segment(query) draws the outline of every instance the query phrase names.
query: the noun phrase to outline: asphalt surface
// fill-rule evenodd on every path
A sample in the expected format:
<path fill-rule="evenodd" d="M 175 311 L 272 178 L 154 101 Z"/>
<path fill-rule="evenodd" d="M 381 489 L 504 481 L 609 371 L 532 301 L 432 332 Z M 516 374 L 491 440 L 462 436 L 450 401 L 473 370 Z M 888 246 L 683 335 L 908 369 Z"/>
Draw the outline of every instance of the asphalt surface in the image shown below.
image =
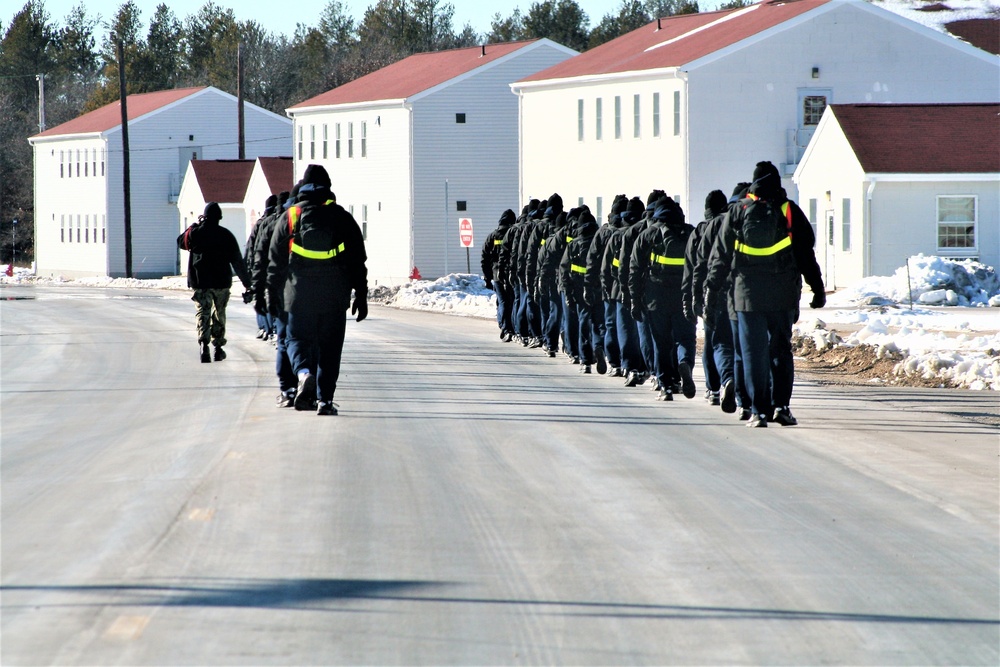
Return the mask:
<path fill-rule="evenodd" d="M 186 293 L 93 288 L 4 286 L 0 291 L 0 656 L 3 665 L 468 664 L 712 664 L 995 665 L 1000 663 L 1000 432 L 987 421 L 1000 411 L 995 393 L 821 386 L 799 377 L 792 401 L 800 426 L 751 430 L 699 399 L 659 403 L 645 387 L 624 388 L 619 379 L 581 375 L 568 361 L 500 341 L 493 322 L 374 307 L 366 323 L 349 322 L 336 418 L 275 408 L 274 348 L 257 339 L 249 306 L 230 304 L 228 360 L 199 364 L 192 303 Z"/>

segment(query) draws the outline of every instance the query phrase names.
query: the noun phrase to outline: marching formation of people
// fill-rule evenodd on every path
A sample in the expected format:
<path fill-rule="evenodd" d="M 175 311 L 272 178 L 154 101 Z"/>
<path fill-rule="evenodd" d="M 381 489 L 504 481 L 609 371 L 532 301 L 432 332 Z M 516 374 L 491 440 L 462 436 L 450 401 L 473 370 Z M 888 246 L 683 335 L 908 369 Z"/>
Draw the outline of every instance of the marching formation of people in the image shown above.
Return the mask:
<path fill-rule="evenodd" d="M 198 304 L 198 331 L 202 362 L 209 362 L 208 341 L 215 341 L 215 361 L 225 359 L 225 308 L 232 282 L 231 265 L 247 290 L 243 301 L 253 304 L 259 329 L 258 338 L 267 340 L 273 337 L 276 351 L 276 373 L 280 390 L 276 406 L 325 415 L 339 414 L 333 399 L 339 377 L 348 308 L 359 323 L 367 317 L 367 256 L 362 231 L 350 213 L 337 204 L 328 173 L 321 165 L 309 164 L 301 181 L 289 192 L 267 198 L 264 214 L 254 225 L 241 256 L 234 235 L 217 225 L 222 213 L 217 203 L 209 203 L 200 222 L 182 233 L 177 246 L 192 251 L 188 277 Z"/>
<path fill-rule="evenodd" d="M 825 304 L 824 285 L 814 251 L 815 235 L 807 217 L 782 188 L 779 173 L 771 162 L 758 162 L 751 182 L 738 184 L 729 198 L 719 189 L 706 196 L 704 218 L 695 227 L 688 223 L 682 207 L 662 190 L 654 190 L 645 198 L 616 195 L 605 225 L 599 223 L 586 205 L 565 211 L 561 195 L 553 194 L 546 200 L 532 199 L 519 213 L 507 209 L 482 246 L 482 275 L 495 291 L 500 339 L 555 356 L 561 351 L 584 372 L 623 378 L 626 388 L 649 383 L 661 401 L 672 401 L 678 393 L 691 400 L 699 393 L 693 375 L 696 358 L 697 319 L 701 317 L 704 339 L 701 362 L 705 380 L 705 400 L 754 427 L 766 427 L 770 421 L 787 427 L 798 424 L 790 409 L 794 372 L 791 339 L 804 280 L 814 294 L 810 307 L 819 308 Z"/>

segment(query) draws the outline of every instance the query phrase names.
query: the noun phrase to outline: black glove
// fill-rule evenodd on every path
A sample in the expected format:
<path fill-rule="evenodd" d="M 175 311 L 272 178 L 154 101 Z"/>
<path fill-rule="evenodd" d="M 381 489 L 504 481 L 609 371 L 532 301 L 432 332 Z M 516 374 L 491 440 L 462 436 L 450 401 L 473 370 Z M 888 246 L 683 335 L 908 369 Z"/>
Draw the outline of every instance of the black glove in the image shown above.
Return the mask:
<path fill-rule="evenodd" d="M 368 316 L 368 307 L 366 299 L 358 294 L 354 300 L 351 309 L 351 315 L 357 314 L 356 321 L 359 322 L 363 321 Z"/>
<path fill-rule="evenodd" d="M 258 314 L 264 316 L 269 315 L 267 300 L 263 292 L 256 294 L 254 300 L 254 311 Z"/>
<path fill-rule="evenodd" d="M 824 307 L 826 303 L 826 296 L 824 291 L 821 290 L 814 293 L 813 297 L 810 303 L 810 308 L 816 309 Z"/>
<path fill-rule="evenodd" d="M 276 292 L 268 290 L 266 297 L 267 312 L 273 317 L 279 317 L 282 309 L 281 296 Z"/>
<path fill-rule="evenodd" d="M 717 312 L 718 306 L 718 295 L 711 289 L 706 289 L 704 301 L 704 311 L 708 317 L 712 317 Z"/>
<path fill-rule="evenodd" d="M 630 312 L 633 318 L 636 322 L 642 322 L 644 314 L 642 308 L 637 305 L 633 305 Z"/>
<path fill-rule="evenodd" d="M 242 296 L 244 304 L 248 304 L 254 301 L 254 294 L 251 290 L 247 289 L 247 290 L 243 292 Z"/>
<path fill-rule="evenodd" d="M 693 323 L 697 323 L 697 316 L 694 311 L 690 300 L 686 299 L 682 301 L 682 311 L 684 318 Z"/>

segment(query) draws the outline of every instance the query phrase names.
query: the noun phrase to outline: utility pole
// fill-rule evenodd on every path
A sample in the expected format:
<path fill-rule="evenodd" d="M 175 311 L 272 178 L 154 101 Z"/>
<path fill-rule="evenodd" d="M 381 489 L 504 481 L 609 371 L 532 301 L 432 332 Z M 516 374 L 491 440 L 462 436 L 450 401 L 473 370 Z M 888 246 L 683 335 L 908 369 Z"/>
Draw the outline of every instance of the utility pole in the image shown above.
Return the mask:
<path fill-rule="evenodd" d="M 244 78 L 244 66 L 242 41 L 238 45 L 237 61 L 238 71 L 237 87 L 238 109 L 238 159 L 242 160 L 245 159 L 245 140 L 244 117 L 244 94 L 243 90 Z"/>
<path fill-rule="evenodd" d="M 119 77 L 123 162 L 123 173 L 125 260 L 126 278 L 132 278 L 132 240 L 131 217 L 130 184 L 130 161 L 128 128 L 127 99 L 123 42 L 118 36 L 117 43 L 117 52 Z"/>
<path fill-rule="evenodd" d="M 39 74 L 35 76 L 38 83 L 38 95 L 39 99 L 38 110 L 38 123 L 40 132 L 44 132 L 46 128 L 45 111 L 45 91 L 44 84 L 45 74 Z"/>

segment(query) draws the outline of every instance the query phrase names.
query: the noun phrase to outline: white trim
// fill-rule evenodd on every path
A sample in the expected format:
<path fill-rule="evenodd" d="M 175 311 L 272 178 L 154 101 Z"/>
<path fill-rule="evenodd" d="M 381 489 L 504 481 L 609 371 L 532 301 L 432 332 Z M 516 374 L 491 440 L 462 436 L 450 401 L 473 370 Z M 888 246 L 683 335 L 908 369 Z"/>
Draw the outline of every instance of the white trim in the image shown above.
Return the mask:
<path fill-rule="evenodd" d="M 407 100 L 403 98 L 394 99 L 347 103 L 330 104 L 307 107 L 286 109 L 286 114 L 294 121 L 297 116 L 304 116 L 325 113 L 333 111 L 374 110 L 401 108 L 406 106 Z"/>
<path fill-rule="evenodd" d="M 537 81 L 523 81 L 510 84 L 511 89 L 516 92 L 520 90 L 533 90 L 548 89 L 555 90 L 590 85 L 598 85 L 610 82 L 631 82 L 653 80 L 658 80 L 665 77 L 682 78 L 687 72 L 678 67 L 665 67 L 653 69 L 640 70 L 594 75 L 589 75 Z"/>
<path fill-rule="evenodd" d="M 957 173 L 864 173 L 864 181 L 892 182 L 1000 182 L 1000 172 L 988 173 Z"/>

